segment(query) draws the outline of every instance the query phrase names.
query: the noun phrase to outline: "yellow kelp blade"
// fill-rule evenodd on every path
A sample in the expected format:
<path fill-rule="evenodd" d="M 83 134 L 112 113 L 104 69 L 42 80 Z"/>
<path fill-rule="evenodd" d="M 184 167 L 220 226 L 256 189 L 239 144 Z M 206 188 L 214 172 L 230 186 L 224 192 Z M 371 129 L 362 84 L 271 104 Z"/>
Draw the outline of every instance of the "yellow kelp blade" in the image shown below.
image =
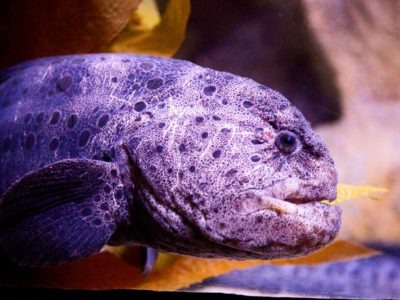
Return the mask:
<path fill-rule="evenodd" d="M 132 15 L 128 25 L 105 50 L 113 52 L 128 52 L 142 54 L 148 54 L 160 56 L 171 57 L 176 53 L 185 37 L 186 26 L 190 12 L 190 0 L 169 0 L 162 18 L 156 26 L 158 10 L 156 11 L 156 6 L 152 0 L 145 0 Z M 145 7 L 143 10 L 141 6 Z"/>
<path fill-rule="evenodd" d="M 330 202 L 326 200 L 321 202 L 329 204 L 334 205 L 336 205 L 346 200 L 349 200 L 367 196 L 371 199 L 376 200 L 380 200 L 379 198 L 372 196 L 373 194 L 378 193 L 387 192 L 387 189 L 383 188 L 368 186 L 361 186 L 342 184 L 338 184 L 337 189 L 337 198 L 333 201 Z"/>
<path fill-rule="evenodd" d="M 107 0 L 96 0 L 92 1 L 72 0 L 65 1 L 49 0 L 32 1 L 28 0 L 0 0 L 0 53 L 0 69 L 33 58 L 65 54 L 89 53 L 98 52 L 111 43 L 126 26 L 132 13 L 138 6 L 141 0 L 121 0 L 117 1 Z"/>
<path fill-rule="evenodd" d="M 159 11 L 155 0 L 143 0 L 131 17 L 131 22 L 129 22 L 127 26 L 130 30 L 135 31 L 141 31 L 150 30 L 159 24 L 161 20 L 161 16 Z M 136 22 L 135 20 L 136 17 Z"/>

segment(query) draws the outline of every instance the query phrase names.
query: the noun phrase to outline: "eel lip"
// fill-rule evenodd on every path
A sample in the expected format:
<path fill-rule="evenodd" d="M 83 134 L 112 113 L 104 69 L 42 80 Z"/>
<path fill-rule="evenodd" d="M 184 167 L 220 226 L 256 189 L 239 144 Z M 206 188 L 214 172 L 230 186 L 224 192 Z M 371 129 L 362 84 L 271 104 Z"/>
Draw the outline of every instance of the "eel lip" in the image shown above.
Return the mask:
<path fill-rule="evenodd" d="M 337 197 L 337 189 L 336 185 L 328 185 L 321 188 L 320 189 L 321 193 L 313 192 L 311 193 L 314 194 L 310 197 L 305 197 L 307 198 L 295 195 L 297 194 L 292 194 L 287 196 L 282 200 L 295 204 L 304 204 L 313 202 L 330 201 L 328 202 L 334 201 Z"/>

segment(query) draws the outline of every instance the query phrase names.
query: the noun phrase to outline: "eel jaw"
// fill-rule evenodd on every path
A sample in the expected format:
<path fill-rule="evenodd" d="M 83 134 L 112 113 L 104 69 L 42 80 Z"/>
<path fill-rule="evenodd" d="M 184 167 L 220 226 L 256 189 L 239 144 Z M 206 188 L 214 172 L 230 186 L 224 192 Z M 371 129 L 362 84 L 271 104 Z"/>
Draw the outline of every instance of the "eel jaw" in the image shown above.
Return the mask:
<path fill-rule="evenodd" d="M 306 203 L 296 203 L 267 196 L 265 191 L 252 189 L 243 192 L 237 196 L 231 211 L 227 210 L 222 214 L 210 215 L 206 222 L 207 226 L 202 230 L 204 237 L 216 244 L 215 257 L 226 257 L 238 259 L 272 259 L 296 257 L 308 254 L 322 248 L 333 240 L 338 234 L 341 224 L 341 209 L 337 206 L 321 203 L 322 198 Z M 221 222 L 228 225 L 220 227 Z"/>

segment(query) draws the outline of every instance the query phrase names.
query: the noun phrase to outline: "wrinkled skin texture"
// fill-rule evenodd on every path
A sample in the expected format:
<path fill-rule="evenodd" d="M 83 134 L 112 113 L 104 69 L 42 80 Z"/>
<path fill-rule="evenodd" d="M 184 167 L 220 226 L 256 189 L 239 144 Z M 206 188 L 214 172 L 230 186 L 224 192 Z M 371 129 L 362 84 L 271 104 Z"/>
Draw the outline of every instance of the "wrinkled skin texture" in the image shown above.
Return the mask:
<path fill-rule="evenodd" d="M 112 191 L 112 207 L 119 207 L 118 218 L 112 215 L 111 220 L 98 216 L 105 225 L 114 224 L 108 244 L 138 244 L 172 252 L 207 257 L 224 257 L 240 259 L 255 258 L 267 259 L 302 255 L 323 247 L 335 237 L 340 227 L 340 208 L 321 203 L 317 200 L 336 198 L 337 175 L 327 148 L 297 109 L 278 93 L 247 78 L 203 68 L 185 61 L 144 56 L 99 54 L 49 58 L 28 62 L 1 73 L 0 94 L 0 151 L 1 173 L 0 191 L 3 199 L 0 209 L 5 216 L 8 203 L 17 203 L 12 187 L 24 185 L 22 178 L 49 165 L 56 163 L 55 168 L 76 165 L 75 159 L 106 162 L 118 170 L 119 185 Z M 15 238 L 6 236 L 20 219 L 17 204 L 13 218 L 0 216 L 0 240 L 5 250 L 15 247 Z M 55 259 L 48 264 L 56 264 L 60 261 L 79 259 L 75 252 L 74 257 Z M 48 265 L 45 260 L 22 263 L 29 265 Z M 99 168 L 108 171 L 108 165 L 101 164 Z M 118 186 L 123 190 L 116 198 Z M 100 202 L 111 201 L 102 196 Z M 67 164 L 56 164 L 67 159 Z"/>

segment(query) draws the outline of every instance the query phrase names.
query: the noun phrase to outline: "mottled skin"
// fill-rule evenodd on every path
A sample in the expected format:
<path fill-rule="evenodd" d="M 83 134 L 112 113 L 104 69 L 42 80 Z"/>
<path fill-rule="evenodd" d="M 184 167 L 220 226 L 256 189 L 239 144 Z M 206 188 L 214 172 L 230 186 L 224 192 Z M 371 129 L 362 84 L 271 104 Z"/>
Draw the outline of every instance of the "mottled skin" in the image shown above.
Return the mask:
<path fill-rule="evenodd" d="M 247 269 L 234 271 L 219 277 L 207 279 L 202 285 L 213 288 L 226 289 L 236 289 L 237 293 L 245 293 L 250 290 L 253 294 L 260 292 L 277 297 L 294 297 L 306 299 L 312 298 L 327 299 L 400 299 L 400 256 L 399 248 L 393 253 L 385 253 L 367 258 L 312 265 L 265 265 Z"/>
<path fill-rule="evenodd" d="M 78 259 L 98 251 L 106 244 L 138 244 L 172 252 L 207 257 L 224 257 L 240 259 L 257 258 L 269 259 L 302 255 L 321 248 L 335 237 L 340 227 L 340 208 L 321 203 L 317 200 L 336 198 L 337 175 L 333 163 L 326 147 L 297 109 L 278 93 L 249 79 L 204 68 L 185 61 L 132 55 L 97 54 L 47 58 L 24 63 L 0 73 L 0 161 L 1 167 L 0 190 L 0 244 L 12 259 L 21 265 L 45 266 Z"/>

